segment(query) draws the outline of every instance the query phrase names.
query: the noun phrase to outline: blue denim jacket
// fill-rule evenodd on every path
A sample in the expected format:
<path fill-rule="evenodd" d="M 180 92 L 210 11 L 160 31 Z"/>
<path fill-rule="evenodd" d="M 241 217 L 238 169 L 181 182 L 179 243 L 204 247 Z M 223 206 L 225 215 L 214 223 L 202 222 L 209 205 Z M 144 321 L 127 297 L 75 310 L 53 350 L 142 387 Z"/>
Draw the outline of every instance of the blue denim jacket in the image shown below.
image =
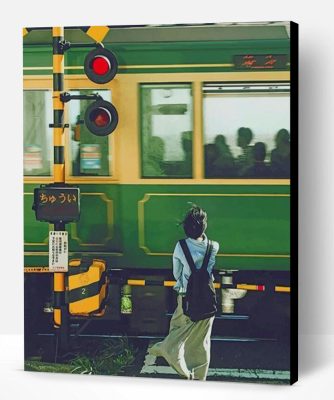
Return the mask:
<path fill-rule="evenodd" d="M 178 241 L 174 250 L 173 257 L 173 273 L 176 283 L 173 288 L 173 289 L 183 296 L 186 292 L 188 280 L 191 274 L 191 270 L 187 262 L 184 253 Z M 190 238 L 185 239 L 197 269 L 201 267 L 206 252 L 208 241 L 207 235 L 203 234 L 205 240 L 200 241 Z M 212 274 L 212 279 L 215 280 L 212 272 L 215 262 L 215 257 L 218 252 L 219 248 L 219 243 L 212 241 L 213 247 L 207 269 L 210 274 Z"/>

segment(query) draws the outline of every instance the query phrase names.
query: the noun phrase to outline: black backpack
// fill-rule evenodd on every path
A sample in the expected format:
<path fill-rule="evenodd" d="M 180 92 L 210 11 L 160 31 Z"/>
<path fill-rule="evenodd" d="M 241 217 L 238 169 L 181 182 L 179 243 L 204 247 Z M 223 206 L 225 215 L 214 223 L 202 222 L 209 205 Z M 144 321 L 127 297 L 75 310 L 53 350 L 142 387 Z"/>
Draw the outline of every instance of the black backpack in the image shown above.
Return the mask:
<path fill-rule="evenodd" d="M 182 299 L 183 313 L 189 317 L 194 322 L 208 318 L 209 318 L 215 315 L 217 311 L 217 302 L 215 290 L 213 285 L 213 281 L 207 270 L 207 268 L 213 246 L 210 240 L 208 244 L 201 268 L 197 269 L 194 262 L 187 245 L 185 239 L 179 241 L 191 271 L 187 286 L 186 294 Z"/>

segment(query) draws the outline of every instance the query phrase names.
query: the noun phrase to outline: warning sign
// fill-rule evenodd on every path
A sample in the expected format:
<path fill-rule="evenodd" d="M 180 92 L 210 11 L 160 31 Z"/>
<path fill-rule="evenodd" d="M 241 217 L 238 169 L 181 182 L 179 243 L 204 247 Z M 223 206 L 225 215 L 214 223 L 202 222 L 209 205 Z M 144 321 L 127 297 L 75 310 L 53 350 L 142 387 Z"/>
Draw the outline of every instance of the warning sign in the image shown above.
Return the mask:
<path fill-rule="evenodd" d="M 49 268 L 50 272 L 68 272 L 68 231 L 49 231 Z"/>
<path fill-rule="evenodd" d="M 66 223 L 76 221 L 78 221 L 80 216 L 80 193 L 79 188 L 64 185 L 56 186 L 52 184 L 50 185 L 43 185 L 39 188 L 34 188 L 34 199 L 33 210 L 35 210 L 37 220 L 53 223 L 61 221 Z"/>

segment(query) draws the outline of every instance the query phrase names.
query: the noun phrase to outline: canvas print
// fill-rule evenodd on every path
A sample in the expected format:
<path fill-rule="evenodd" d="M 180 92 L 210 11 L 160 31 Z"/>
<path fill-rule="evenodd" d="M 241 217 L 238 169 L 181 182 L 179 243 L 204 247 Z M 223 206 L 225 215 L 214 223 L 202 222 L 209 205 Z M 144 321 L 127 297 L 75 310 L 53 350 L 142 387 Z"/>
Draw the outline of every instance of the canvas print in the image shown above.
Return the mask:
<path fill-rule="evenodd" d="M 23 28 L 23 83 L 24 209 L 25 370 L 113 376 L 290 384 L 297 379 L 297 138 L 298 25 L 291 22 L 235 23 L 119 26 L 29 27 Z"/>

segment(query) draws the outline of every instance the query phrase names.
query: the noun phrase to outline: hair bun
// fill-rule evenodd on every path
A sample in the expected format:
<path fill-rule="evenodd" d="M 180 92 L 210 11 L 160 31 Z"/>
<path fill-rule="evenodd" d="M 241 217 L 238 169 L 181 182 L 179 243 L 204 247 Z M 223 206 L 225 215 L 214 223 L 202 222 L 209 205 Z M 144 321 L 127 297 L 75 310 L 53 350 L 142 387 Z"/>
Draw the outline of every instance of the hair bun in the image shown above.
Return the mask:
<path fill-rule="evenodd" d="M 205 211 L 193 203 L 192 206 L 187 213 L 183 223 L 184 230 L 186 235 L 191 238 L 196 239 L 203 234 L 207 227 L 207 215 Z"/>

